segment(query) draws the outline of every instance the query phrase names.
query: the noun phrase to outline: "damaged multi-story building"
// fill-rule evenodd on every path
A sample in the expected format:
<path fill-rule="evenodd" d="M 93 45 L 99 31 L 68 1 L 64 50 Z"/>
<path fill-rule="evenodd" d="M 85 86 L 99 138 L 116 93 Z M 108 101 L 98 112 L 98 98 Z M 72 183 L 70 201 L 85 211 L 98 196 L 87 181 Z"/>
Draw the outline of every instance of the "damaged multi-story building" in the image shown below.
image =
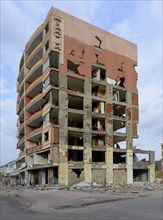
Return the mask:
<path fill-rule="evenodd" d="M 17 103 L 17 109 L 18 119 L 17 123 L 18 131 L 17 135 L 18 141 L 17 148 L 20 149 L 19 160 L 20 177 L 24 180 L 26 184 L 50 184 L 69 185 L 84 181 L 89 183 L 96 182 L 101 184 L 122 183 L 131 183 L 134 181 L 154 181 L 155 177 L 154 152 L 141 150 L 134 147 L 133 139 L 138 138 L 137 129 L 139 108 L 138 107 L 137 73 L 135 68 L 137 64 L 137 46 L 130 42 L 92 25 L 59 10 L 55 8 L 51 8 L 44 22 L 37 29 L 33 34 L 26 45 L 20 62 L 19 73 L 17 79 L 17 90 L 18 94 Z M 138 154 L 147 154 L 147 159 L 138 160 Z"/>

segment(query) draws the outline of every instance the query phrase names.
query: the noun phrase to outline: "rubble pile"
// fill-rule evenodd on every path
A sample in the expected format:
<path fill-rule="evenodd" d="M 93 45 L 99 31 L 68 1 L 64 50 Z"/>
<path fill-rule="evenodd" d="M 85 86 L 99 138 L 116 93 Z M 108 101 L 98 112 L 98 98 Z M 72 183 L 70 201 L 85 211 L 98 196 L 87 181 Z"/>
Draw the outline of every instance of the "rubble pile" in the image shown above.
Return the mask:
<path fill-rule="evenodd" d="M 77 191 L 81 191 L 93 193 L 96 192 L 100 193 L 113 194 L 134 193 L 138 193 L 150 191 L 157 191 L 162 190 L 163 186 L 160 182 L 152 182 L 154 183 L 146 182 L 135 182 L 131 184 L 121 183 L 123 184 L 106 184 L 104 185 L 93 182 L 90 184 L 84 181 L 81 182 L 77 184 L 75 184 L 71 186 L 61 186 L 55 185 L 51 186 L 45 185 L 47 186 L 38 186 L 40 185 L 34 186 L 27 186 L 15 185 L 11 185 L 5 182 L 3 176 L 0 176 L 0 187 L 1 195 L 6 195 L 15 196 L 19 197 L 23 191 L 31 191 L 54 190 L 60 190 Z"/>
<path fill-rule="evenodd" d="M 5 180 L 5 179 L 1 174 L 0 179 L 0 194 L 6 196 L 10 195 L 11 196 L 17 196 L 17 197 L 21 195 L 21 193 L 25 188 L 24 186 L 18 185 L 14 185 L 8 184 Z"/>
<path fill-rule="evenodd" d="M 90 192 L 94 192 L 109 193 L 134 193 L 138 192 L 137 193 L 145 191 L 154 191 L 161 190 L 162 186 L 159 182 L 149 183 L 151 182 L 135 182 L 131 184 L 122 183 L 122 184 L 109 184 L 104 185 L 98 184 L 95 182 L 94 182 L 91 184 L 89 184 L 83 181 L 70 187 L 69 186 L 69 190 L 73 190 Z"/>

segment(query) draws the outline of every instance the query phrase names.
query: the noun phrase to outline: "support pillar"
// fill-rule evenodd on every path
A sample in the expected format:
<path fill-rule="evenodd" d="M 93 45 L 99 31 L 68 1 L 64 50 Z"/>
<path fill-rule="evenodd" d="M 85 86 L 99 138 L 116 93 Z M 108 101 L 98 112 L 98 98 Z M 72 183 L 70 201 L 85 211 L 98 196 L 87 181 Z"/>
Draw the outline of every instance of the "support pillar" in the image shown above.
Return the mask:
<path fill-rule="evenodd" d="M 126 156 L 126 162 L 127 176 L 127 182 L 128 184 L 133 183 L 133 150 L 129 150 L 128 148 Z"/>

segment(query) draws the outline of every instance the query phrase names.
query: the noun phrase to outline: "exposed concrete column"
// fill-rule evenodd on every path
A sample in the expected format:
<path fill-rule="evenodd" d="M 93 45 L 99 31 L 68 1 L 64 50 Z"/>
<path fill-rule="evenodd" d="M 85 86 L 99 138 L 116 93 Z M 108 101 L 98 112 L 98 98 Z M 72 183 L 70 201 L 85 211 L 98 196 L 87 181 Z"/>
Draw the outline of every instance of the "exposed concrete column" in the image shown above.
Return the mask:
<path fill-rule="evenodd" d="M 90 79 L 86 79 L 84 83 L 84 92 L 85 90 L 84 105 L 83 107 L 84 111 L 84 125 L 83 123 L 84 131 L 84 136 L 83 134 L 84 140 L 84 180 L 89 183 L 93 182 L 92 181 L 92 137 L 91 133 L 92 127 L 92 107 L 91 92 L 91 81 Z"/>
<path fill-rule="evenodd" d="M 149 180 L 150 182 L 154 182 L 155 180 L 155 152 L 153 151 L 152 150 L 149 154 L 149 159 L 150 165 L 148 166 L 149 170 Z"/>
<path fill-rule="evenodd" d="M 106 174 L 106 183 L 109 184 L 113 183 L 113 148 L 106 148 L 106 167 L 107 165 Z"/>
<path fill-rule="evenodd" d="M 60 73 L 59 78 L 59 88 L 60 86 L 59 95 L 59 127 L 60 125 L 59 132 L 59 184 L 62 185 L 68 185 L 68 162 L 67 158 L 68 144 L 68 95 L 66 90 L 67 88 L 67 76 L 61 75 Z"/>
<path fill-rule="evenodd" d="M 106 92 L 106 146 L 113 147 L 114 147 L 113 140 L 113 100 L 112 95 L 113 91 L 113 87 L 108 84 L 107 83 Z"/>
<path fill-rule="evenodd" d="M 132 93 L 129 91 L 127 91 L 126 96 L 127 101 L 126 114 L 127 119 L 126 126 L 126 136 L 127 134 L 126 141 L 126 149 L 132 149 L 133 147 L 132 132 Z"/>
<path fill-rule="evenodd" d="M 127 176 L 127 182 L 128 184 L 133 183 L 133 150 L 128 149 L 127 151 L 126 158 L 126 162 Z"/>
<path fill-rule="evenodd" d="M 29 183 L 29 171 L 26 170 L 25 173 L 25 183 L 23 184 L 28 185 Z"/>
<path fill-rule="evenodd" d="M 89 146 L 89 148 L 86 149 L 85 147 L 84 152 L 84 181 L 88 183 L 91 183 L 92 181 L 92 150 Z"/>

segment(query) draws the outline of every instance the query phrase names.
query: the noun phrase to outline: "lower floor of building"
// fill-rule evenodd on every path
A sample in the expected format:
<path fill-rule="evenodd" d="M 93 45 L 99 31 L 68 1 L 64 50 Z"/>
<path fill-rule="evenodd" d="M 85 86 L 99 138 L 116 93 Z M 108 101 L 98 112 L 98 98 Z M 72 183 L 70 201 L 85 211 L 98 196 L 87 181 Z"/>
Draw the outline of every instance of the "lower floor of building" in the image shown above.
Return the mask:
<path fill-rule="evenodd" d="M 150 168 L 151 167 L 138 169 L 122 168 L 103 168 L 99 166 L 95 166 L 90 169 L 86 167 L 68 167 L 67 165 L 67 170 L 64 165 L 64 172 L 62 165 L 60 166 L 36 168 L 28 170 L 21 172 L 19 177 L 20 179 L 19 183 L 20 182 L 21 184 L 34 185 L 65 185 L 70 186 L 78 183 L 84 181 L 91 184 L 91 183 L 95 182 L 102 185 L 109 184 L 118 184 L 127 183 L 127 184 L 135 182 L 144 182 L 148 181 L 151 182 L 155 181 L 155 170 Z"/>

